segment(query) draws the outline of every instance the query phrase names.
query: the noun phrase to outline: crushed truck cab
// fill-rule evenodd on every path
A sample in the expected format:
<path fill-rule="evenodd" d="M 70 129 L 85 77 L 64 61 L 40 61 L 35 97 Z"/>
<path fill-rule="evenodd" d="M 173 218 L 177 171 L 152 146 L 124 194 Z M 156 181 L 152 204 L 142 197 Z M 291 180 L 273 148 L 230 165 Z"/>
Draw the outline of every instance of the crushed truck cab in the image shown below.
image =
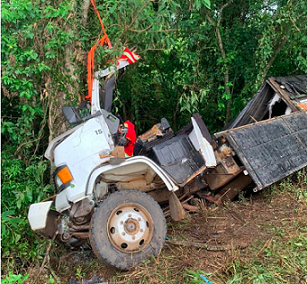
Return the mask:
<path fill-rule="evenodd" d="M 67 106 L 63 107 L 64 115 L 73 128 L 51 141 L 44 155 L 55 165 L 53 177 L 55 186 L 58 193 L 53 201 L 34 204 L 30 206 L 28 217 L 32 229 L 48 238 L 55 238 L 72 246 L 77 246 L 88 238 L 97 257 L 105 263 L 121 269 L 127 269 L 138 264 L 152 255 L 157 256 L 163 247 L 166 235 L 166 223 L 164 215 L 159 204 L 169 202 L 171 216 L 175 221 L 184 218 L 184 210 L 178 198 L 200 174 L 216 165 L 214 150 L 208 140 L 208 130 L 199 116 L 192 117 L 189 129 L 175 134 L 165 118 L 145 133 L 139 136 L 136 142 L 133 157 L 126 158 L 122 155 L 123 147 L 119 145 L 119 132 L 120 120 L 110 112 L 112 104 L 114 81 L 114 70 L 107 69 L 95 73 L 90 109 L 87 103 L 78 108 Z"/>

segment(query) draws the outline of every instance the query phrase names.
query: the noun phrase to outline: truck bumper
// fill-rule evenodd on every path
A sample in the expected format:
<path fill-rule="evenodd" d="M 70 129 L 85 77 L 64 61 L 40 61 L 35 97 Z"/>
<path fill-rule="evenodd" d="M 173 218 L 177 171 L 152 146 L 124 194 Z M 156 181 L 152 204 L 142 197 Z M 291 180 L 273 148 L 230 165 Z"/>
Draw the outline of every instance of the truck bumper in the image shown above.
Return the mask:
<path fill-rule="evenodd" d="M 52 201 L 47 201 L 49 202 L 44 202 L 32 204 L 29 209 L 28 215 L 28 219 L 32 230 L 43 235 L 44 236 L 49 238 L 53 238 L 57 230 L 57 222 L 59 214 L 59 213 L 53 210 L 50 210 L 51 204 L 52 206 Z"/>

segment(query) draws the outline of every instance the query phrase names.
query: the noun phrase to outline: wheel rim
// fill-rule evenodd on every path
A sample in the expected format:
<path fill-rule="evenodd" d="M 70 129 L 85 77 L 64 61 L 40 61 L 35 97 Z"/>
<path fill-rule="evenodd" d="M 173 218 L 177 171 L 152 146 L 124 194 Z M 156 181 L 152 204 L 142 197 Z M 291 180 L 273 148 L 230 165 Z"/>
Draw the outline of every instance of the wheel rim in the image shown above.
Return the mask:
<path fill-rule="evenodd" d="M 154 227 L 152 219 L 150 215 L 146 209 L 138 204 L 130 203 L 128 204 L 124 204 L 119 206 L 113 210 L 108 220 L 107 225 L 107 230 L 110 241 L 114 247 L 118 250 L 122 252 L 128 253 L 141 251 L 146 248 L 151 241 L 153 236 Z"/>

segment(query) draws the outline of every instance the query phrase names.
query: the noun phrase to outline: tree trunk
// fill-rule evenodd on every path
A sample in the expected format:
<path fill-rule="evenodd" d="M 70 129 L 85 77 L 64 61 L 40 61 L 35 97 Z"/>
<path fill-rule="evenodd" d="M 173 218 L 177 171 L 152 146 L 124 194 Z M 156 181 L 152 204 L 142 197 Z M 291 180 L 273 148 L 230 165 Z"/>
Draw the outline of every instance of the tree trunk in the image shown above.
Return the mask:
<path fill-rule="evenodd" d="M 59 55 L 59 61 L 62 60 L 63 64 L 57 70 L 58 74 L 62 75 L 61 83 L 65 85 L 65 91 L 60 91 L 58 87 L 60 76 L 55 76 L 58 78 L 53 78 L 52 75 L 47 75 L 47 78 L 45 86 L 49 96 L 49 102 L 48 106 L 49 110 L 48 126 L 49 130 L 49 143 L 55 138 L 67 131 L 68 125 L 65 118 L 62 113 L 62 108 L 63 106 L 72 104 L 71 98 L 75 99 L 79 94 L 81 88 L 78 82 L 80 82 L 80 72 L 76 72 L 80 67 L 84 65 L 86 53 L 81 48 L 81 43 L 74 40 L 70 45 L 67 45 L 63 53 Z M 76 35 L 79 31 L 79 27 L 78 22 L 73 21 L 73 25 L 68 21 L 63 21 L 61 27 L 65 32 Z M 82 15 L 83 24 L 86 24 L 88 16 L 89 7 L 90 1 L 85 0 L 83 7 L 84 9 Z M 51 162 L 51 175 L 54 170 L 54 166 Z M 76 17 L 75 13 L 74 15 L 71 15 L 72 18 Z M 74 0 L 73 4 L 75 7 L 76 3 Z M 72 10 L 76 12 L 76 9 Z"/>
<path fill-rule="evenodd" d="M 213 18 L 209 15 L 209 11 L 206 15 L 206 16 L 208 20 L 213 26 L 214 27 L 218 45 L 218 49 L 223 60 L 224 64 L 224 90 L 227 96 L 228 96 L 226 109 L 225 124 L 229 122 L 231 115 L 232 97 L 232 93 L 230 92 L 229 81 L 229 64 L 226 60 L 227 58 L 224 46 L 223 41 L 220 30 L 221 22 L 222 18 L 223 10 L 233 2 L 233 0 L 230 0 L 221 7 L 218 14 L 217 22 L 215 22 Z"/>

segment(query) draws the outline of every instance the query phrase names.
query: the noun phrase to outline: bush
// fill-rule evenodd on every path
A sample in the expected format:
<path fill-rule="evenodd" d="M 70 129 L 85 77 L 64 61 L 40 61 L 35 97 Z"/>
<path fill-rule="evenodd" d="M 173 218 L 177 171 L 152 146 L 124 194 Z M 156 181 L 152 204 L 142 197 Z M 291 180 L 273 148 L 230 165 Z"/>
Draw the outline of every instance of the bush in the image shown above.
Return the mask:
<path fill-rule="evenodd" d="M 43 243 L 40 239 L 30 228 L 27 218 L 28 209 L 30 204 L 41 201 L 49 195 L 53 193 L 52 187 L 49 185 L 45 186 L 45 174 L 48 168 L 48 161 L 42 161 L 38 159 L 34 159 L 28 167 L 24 161 L 16 159 L 11 153 L 13 151 L 2 151 L 2 197 L 1 201 L 2 209 L 1 219 L 2 259 L 2 263 L 6 263 L 9 265 L 5 268 L 2 265 L 2 269 L 8 269 L 12 265 L 18 270 L 23 267 L 27 267 L 29 261 L 34 261 L 38 256 L 44 252 L 44 247 Z"/>

